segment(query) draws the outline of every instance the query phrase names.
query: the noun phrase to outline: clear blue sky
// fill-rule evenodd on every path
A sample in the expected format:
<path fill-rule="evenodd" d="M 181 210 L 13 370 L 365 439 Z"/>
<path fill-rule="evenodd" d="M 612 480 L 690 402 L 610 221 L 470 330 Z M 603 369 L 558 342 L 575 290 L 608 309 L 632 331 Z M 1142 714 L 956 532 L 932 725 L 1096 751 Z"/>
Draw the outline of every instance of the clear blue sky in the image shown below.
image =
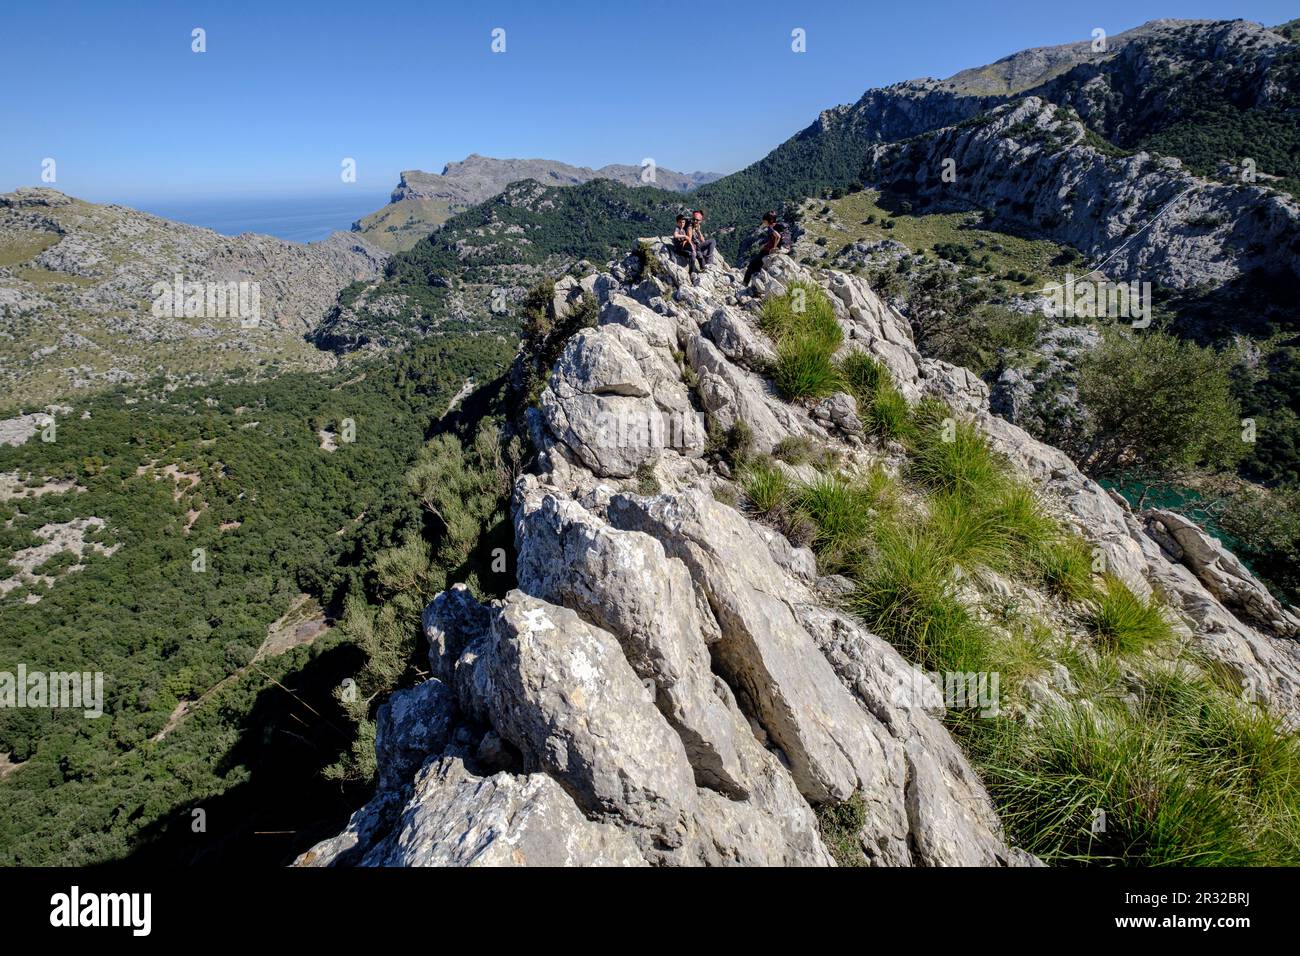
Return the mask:
<path fill-rule="evenodd" d="M 600 2 L 413 2 L 290 0 L 10 2 L 2 15 L 0 190 L 39 182 L 42 158 L 57 159 L 57 188 L 95 201 L 261 193 L 328 195 L 343 190 L 387 190 L 406 167 L 436 171 L 467 154 L 544 157 L 590 166 L 652 158 L 670 169 L 729 172 L 747 164 L 808 123 L 824 108 L 858 99 L 865 89 L 923 75 L 942 77 L 1027 47 L 1086 39 L 1097 25 L 1113 34 L 1157 17 L 1247 18 L 1274 25 L 1298 14 L 1294 0 L 1099 0 L 1074 6 L 1053 2 L 767 2 L 604 0 Z M 807 53 L 792 54 L 790 33 L 797 26 L 807 31 Z M 339 181 L 343 157 L 358 161 L 356 184 Z M 192 28 L 207 30 L 207 53 L 191 53 Z M 506 53 L 491 53 L 491 30 L 506 29 Z"/>

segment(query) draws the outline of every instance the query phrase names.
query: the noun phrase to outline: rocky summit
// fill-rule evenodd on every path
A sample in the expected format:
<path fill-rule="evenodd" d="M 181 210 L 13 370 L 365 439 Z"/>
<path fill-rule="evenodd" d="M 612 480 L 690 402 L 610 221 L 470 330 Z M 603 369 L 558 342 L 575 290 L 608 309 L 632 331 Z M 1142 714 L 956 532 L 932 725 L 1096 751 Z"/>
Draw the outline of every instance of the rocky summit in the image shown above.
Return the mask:
<path fill-rule="evenodd" d="M 518 419 L 537 455 L 514 485 L 512 505 L 517 586 L 501 599 L 480 601 L 462 584 L 440 593 L 424 611 L 429 679 L 395 692 L 379 712 L 375 747 L 379 788 L 343 831 L 300 856 L 297 865 L 830 865 L 851 860 L 878 866 L 1033 866 L 1038 859 L 1015 845 L 924 672 L 847 608 L 854 585 L 802 539 L 740 505 L 723 437 L 743 432 L 748 455 L 761 456 L 802 444 L 837 456 L 844 475 L 909 473 L 904 447 L 864 428 L 867 410 L 847 391 L 816 401 L 785 401 L 772 380 L 773 358 L 787 347 L 772 337 L 763 302 L 818 288 L 832 306 L 840 356 L 869 355 L 911 407 L 942 402 L 963 428 L 973 428 L 1046 510 L 1083 536 L 1116 581 L 1141 598 L 1162 601 L 1181 646 L 1253 690 L 1262 705 L 1291 728 L 1300 725 L 1300 664 L 1295 613 L 1277 604 L 1239 561 L 1185 518 L 1159 511 L 1138 513 L 1081 473 L 1065 455 L 989 412 L 987 388 L 968 371 L 919 354 L 907 322 L 861 278 L 772 256 L 749 289 L 722 263 L 693 278 L 659 239 L 649 239 L 637 255 L 556 285 L 554 319 L 586 307 L 595 318 L 568 338 L 535 403 Z M 1054 660 L 1003 705 L 1015 721 L 1030 726 L 1083 703 L 1066 667 Z M 972 610 L 995 592 L 1047 613 L 1057 598 L 969 565 L 957 591 Z M 1084 637 L 1066 628 L 1054 655 L 1091 654 Z M 811 465 L 776 460 L 790 480 L 809 480 Z"/>

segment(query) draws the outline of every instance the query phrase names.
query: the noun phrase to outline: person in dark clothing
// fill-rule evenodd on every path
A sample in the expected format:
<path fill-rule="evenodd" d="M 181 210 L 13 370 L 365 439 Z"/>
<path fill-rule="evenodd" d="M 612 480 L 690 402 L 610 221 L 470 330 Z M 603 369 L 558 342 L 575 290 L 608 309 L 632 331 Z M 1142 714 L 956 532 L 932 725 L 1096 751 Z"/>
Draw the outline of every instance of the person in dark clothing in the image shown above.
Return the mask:
<path fill-rule="evenodd" d="M 690 227 L 690 238 L 695 251 L 696 261 L 701 271 L 705 270 L 711 265 L 716 247 L 716 241 L 711 238 L 705 238 L 701 228 L 704 218 L 703 210 L 694 210 Z"/>
<path fill-rule="evenodd" d="M 673 247 L 678 254 L 686 259 L 689 268 L 694 269 L 697 264 L 697 256 L 692 240 L 692 227 L 689 222 L 688 217 L 680 213 L 676 218 L 676 227 L 673 234 Z"/>
<path fill-rule="evenodd" d="M 777 217 L 775 212 L 769 211 L 763 215 L 763 237 L 759 250 L 750 258 L 743 280 L 744 285 L 748 285 L 754 275 L 761 269 L 766 256 L 780 248 L 782 243 L 782 234 L 777 228 Z"/>

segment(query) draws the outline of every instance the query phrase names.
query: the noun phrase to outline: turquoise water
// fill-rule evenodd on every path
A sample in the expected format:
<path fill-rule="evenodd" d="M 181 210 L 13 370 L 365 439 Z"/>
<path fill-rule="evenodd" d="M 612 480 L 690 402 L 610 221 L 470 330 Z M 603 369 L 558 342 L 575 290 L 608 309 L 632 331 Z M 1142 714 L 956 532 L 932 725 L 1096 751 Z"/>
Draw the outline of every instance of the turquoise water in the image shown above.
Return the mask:
<path fill-rule="evenodd" d="M 1145 490 L 1146 496 L 1144 508 L 1157 508 L 1176 512 L 1196 522 L 1207 532 L 1218 539 L 1230 550 L 1237 552 L 1240 546 L 1239 540 L 1223 531 L 1210 513 L 1205 510 L 1203 496 L 1194 490 L 1176 485 L 1146 485 L 1102 480 L 1098 482 L 1105 488 L 1115 490 L 1135 507 Z"/>
<path fill-rule="evenodd" d="M 354 221 L 380 208 L 388 202 L 389 193 L 369 192 L 315 197 L 222 198 L 172 199 L 123 203 L 168 219 L 211 229 L 227 236 L 248 232 L 260 233 L 296 242 L 309 242 L 324 239 L 334 230 L 348 231 Z"/>

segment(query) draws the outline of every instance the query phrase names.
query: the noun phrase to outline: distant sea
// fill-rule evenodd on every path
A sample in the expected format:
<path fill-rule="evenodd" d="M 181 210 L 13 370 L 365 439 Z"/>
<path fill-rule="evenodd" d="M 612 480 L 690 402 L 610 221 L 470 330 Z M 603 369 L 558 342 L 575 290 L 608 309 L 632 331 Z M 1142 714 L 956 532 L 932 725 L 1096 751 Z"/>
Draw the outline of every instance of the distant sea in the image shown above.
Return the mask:
<path fill-rule="evenodd" d="M 231 236 L 247 232 L 259 233 L 302 243 L 325 239 L 333 230 L 349 231 L 352 223 L 387 204 L 389 193 L 366 192 L 345 196 L 251 198 L 247 197 L 147 200 L 122 203 L 168 219 L 207 228 Z"/>

